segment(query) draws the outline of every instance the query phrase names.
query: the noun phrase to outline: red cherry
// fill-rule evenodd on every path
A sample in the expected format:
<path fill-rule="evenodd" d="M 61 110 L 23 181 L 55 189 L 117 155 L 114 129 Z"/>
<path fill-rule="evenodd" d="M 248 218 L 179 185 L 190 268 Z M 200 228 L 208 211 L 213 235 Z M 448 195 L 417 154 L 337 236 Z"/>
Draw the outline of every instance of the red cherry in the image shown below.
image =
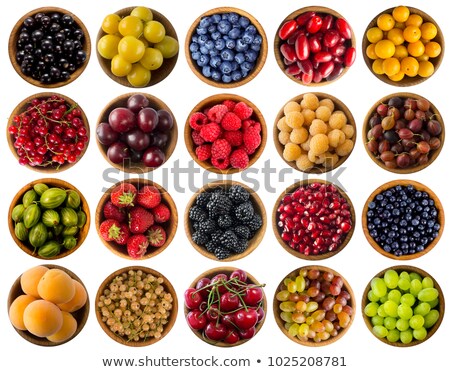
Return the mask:
<path fill-rule="evenodd" d="M 196 330 L 200 330 L 205 328 L 207 323 L 207 320 L 205 315 L 200 310 L 196 309 L 189 312 L 186 317 L 188 324 L 192 329 Z"/>
<path fill-rule="evenodd" d="M 186 307 L 189 309 L 197 309 L 202 301 L 202 297 L 198 291 L 194 288 L 188 288 L 184 293 L 184 298 Z"/>
<path fill-rule="evenodd" d="M 253 327 L 257 324 L 258 320 L 258 314 L 256 310 L 252 308 L 248 308 L 247 310 L 243 309 L 237 311 L 234 316 L 235 320 L 235 325 L 241 330 L 245 330 Z"/>

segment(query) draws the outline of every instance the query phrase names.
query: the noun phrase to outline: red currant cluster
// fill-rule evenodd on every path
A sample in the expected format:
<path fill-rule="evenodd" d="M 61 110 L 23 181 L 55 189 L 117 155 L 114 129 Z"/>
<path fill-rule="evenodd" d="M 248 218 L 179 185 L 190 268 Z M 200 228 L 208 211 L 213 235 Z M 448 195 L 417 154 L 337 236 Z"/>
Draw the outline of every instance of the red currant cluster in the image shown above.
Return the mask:
<path fill-rule="evenodd" d="M 7 129 L 14 139 L 13 145 L 19 158 L 19 164 L 24 165 L 58 168 L 65 163 L 74 163 L 80 157 L 88 142 L 88 131 L 82 117 L 82 113 L 76 104 L 71 105 L 63 98 L 55 94 L 50 97 L 41 99 L 33 99 L 23 112 L 13 118 L 13 124 Z"/>

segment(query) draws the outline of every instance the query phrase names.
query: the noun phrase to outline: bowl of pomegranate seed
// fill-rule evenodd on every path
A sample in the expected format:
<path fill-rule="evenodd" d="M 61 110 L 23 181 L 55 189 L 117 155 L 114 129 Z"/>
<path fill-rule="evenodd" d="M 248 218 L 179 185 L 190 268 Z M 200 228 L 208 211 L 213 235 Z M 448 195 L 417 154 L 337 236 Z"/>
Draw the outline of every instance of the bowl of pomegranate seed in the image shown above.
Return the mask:
<path fill-rule="evenodd" d="M 319 260 L 331 257 L 342 251 L 349 242 L 353 234 L 356 219 L 353 205 L 350 199 L 344 191 L 332 183 L 316 179 L 311 179 L 296 183 L 288 187 L 278 198 L 275 204 L 272 215 L 273 229 L 279 243 L 286 251 L 299 258 L 310 260 Z"/>
<path fill-rule="evenodd" d="M 175 235 L 178 222 L 177 208 L 169 193 L 161 186 L 149 180 L 137 179 L 132 179 L 116 183 L 107 190 L 101 198 L 97 206 L 95 220 L 97 232 L 104 245 L 119 257 L 136 260 L 145 259 L 158 255 L 168 247 Z"/>
<path fill-rule="evenodd" d="M 8 143 L 11 151 L 21 165 L 33 170 L 46 173 L 53 173 L 62 171 L 70 168 L 82 158 L 88 147 L 90 132 L 88 120 L 84 112 L 78 104 L 70 98 L 58 93 L 38 93 L 27 98 L 18 104 L 12 112 L 8 121 L 7 132 Z"/>

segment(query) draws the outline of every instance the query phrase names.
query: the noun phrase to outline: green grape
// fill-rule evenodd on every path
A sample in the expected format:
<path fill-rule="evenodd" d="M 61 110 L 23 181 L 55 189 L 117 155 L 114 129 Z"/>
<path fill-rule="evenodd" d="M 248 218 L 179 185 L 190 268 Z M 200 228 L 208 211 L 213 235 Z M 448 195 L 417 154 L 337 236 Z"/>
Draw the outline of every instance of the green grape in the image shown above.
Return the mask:
<path fill-rule="evenodd" d="M 379 278 L 373 278 L 371 282 L 371 288 L 373 292 L 376 296 L 380 298 L 386 295 L 387 293 L 387 288 L 385 283 L 383 279 Z"/>
<path fill-rule="evenodd" d="M 410 279 L 409 273 L 405 271 L 402 271 L 399 276 L 399 278 L 405 279 L 409 281 Z"/>
<path fill-rule="evenodd" d="M 376 315 L 371 318 L 371 322 L 373 326 L 382 325 L 384 324 L 384 318 L 378 315 Z"/>
<path fill-rule="evenodd" d="M 134 87 L 144 87 L 148 85 L 151 79 L 151 72 L 141 65 L 141 64 L 138 63 L 133 65 L 132 69 L 128 75 L 127 74 L 127 79 L 130 84 Z"/>
<path fill-rule="evenodd" d="M 376 302 L 371 302 L 367 304 L 364 309 L 364 314 L 367 316 L 372 317 L 376 315 L 377 315 L 377 310 L 379 306 Z"/>
<path fill-rule="evenodd" d="M 421 290 L 418 295 L 418 299 L 421 301 L 431 302 L 437 298 L 438 298 L 439 294 L 438 290 L 434 288 L 429 288 L 429 287 Z"/>
<path fill-rule="evenodd" d="M 405 291 L 409 290 L 410 286 L 409 276 L 408 279 L 402 278 L 400 278 L 398 282 L 398 286 L 401 290 Z"/>
<path fill-rule="evenodd" d="M 161 42 L 164 38 L 165 34 L 165 29 L 162 23 L 153 20 L 146 23 L 144 29 L 144 35 L 147 40 L 151 43 L 157 43 Z"/>
<path fill-rule="evenodd" d="M 402 319 L 408 320 L 413 316 L 413 312 L 412 308 L 408 305 L 404 303 L 403 303 L 399 305 L 397 309 L 398 316 Z"/>
<path fill-rule="evenodd" d="M 425 277 L 424 279 L 423 277 L 422 283 L 422 287 L 425 288 L 434 288 L 434 284 L 433 280 L 429 277 Z"/>
<path fill-rule="evenodd" d="M 425 339 L 427 335 L 427 330 L 423 327 L 421 327 L 421 328 L 413 330 L 413 337 L 417 340 L 421 341 Z"/>
<path fill-rule="evenodd" d="M 424 318 L 424 327 L 427 329 L 431 328 L 439 319 L 440 315 L 438 310 L 434 309 L 432 309 Z"/>
<path fill-rule="evenodd" d="M 382 304 L 378 307 L 377 311 L 377 315 L 378 315 L 384 318 L 385 316 L 386 318 L 387 314 L 384 307 L 384 304 Z"/>
<path fill-rule="evenodd" d="M 415 279 L 419 280 L 421 283 L 422 279 L 421 275 L 415 272 L 411 272 L 409 275 L 410 279 L 410 281 L 413 281 Z"/>
<path fill-rule="evenodd" d="M 132 64 L 124 59 L 121 55 L 117 54 L 111 61 L 111 71 L 114 75 L 118 77 L 122 77 L 126 76 L 130 72 L 132 68 Z"/>
<path fill-rule="evenodd" d="M 396 289 L 392 289 L 394 290 L 389 291 L 388 296 L 388 300 L 390 300 L 397 304 L 397 305 L 401 303 L 400 302 L 401 296 L 402 296 L 400 291 Z"/>
<path fill-rule="evenodd" d="M 386 284 L 387 288 L 392 289 L 396 288 L 399 280 L 399 276 L 397 272 L 394 270 L 390 269 L 386 271 L 384 275 L 384 280 Z"/>
<path fill-rule="evenodd" d="M 293 293 L 297 292 L 297 288 L 296 283 L 295 281 L 290 281 L 287 286 L 287 289 L 289 293 Z"/>
<path fill-rule="evenodd" d="M 383 324 L 388 330 L 392 330 L 396 328 L 396 324 L 397 320 L 395 317 L 389 317 L 391 316 L 384 318 L 384 322 Z"/>
<path fill-rule="evenodd" d="M 178 41 L 174 38 L 166 35 L 161 42 L 155 44 L 154 47 L 160 50 L 164 58 L 171 58 L 175 56 L 178 53 L 179 49 L 179 45 Z"/>
<path fill-rule="evenodd" d="M 289 327 L 288 331 L 289 335 L 293 337 L 297 336 L 299 328 L 299 324 L 295 323 L 294 323 Z"/>
<path fill-rule="evenodd" d="M 430 306 L 432 309 L 436 307 L 437 305 L 438 307 L 439 302 L 439 298 L 436 298 L 435 300 L 428 302 L 430 305 Z"/>
<path fill-rule="evenodd" d="M 119 36 L 114 35 L 110 35 L 108 34 L 100 38 L 97 44 L 97 48 L 98 52 L 103 58 L 107 59 L 111 59 L 116 55 L 118 54 L 118 46 L 121 39 Z"/>
<path fill-rule="evenodd" d="M 290 293 L 286 290 L 282 290 L 276 294 L 276 299 L 279 301 L 287 301 L 289 299 Z"/>
<path fill-rule="evenodd" d="M 424 326 L 424 317 L 421 315 L 413 315 L 409 320 L 409 324 L 412 329 L 418 329 Z"/>
<path fill-rule="evenodd" d="M 294 323 L 287 322 L 284 324 L 284 328 L 288 331 L 289 329 Z"/>
<path fill-rule="evenodd" d="M 319 304 L 318 303 L 314 301 L 311 301 L 306 304 L 306 312 L 311 313 L 317 310 L 319 306 Z"/>
<path fill-rule="evenodd" d="M 292 313 L 290 312 L 286 312 L 284 311 L 280 313 L 280 318 L 285 322 L 293 323 L 291 322 L 293 322 L 292 317 Z"/>
<path fill-rule="evenodd" d="M 116 34 L 118 31 L 118 27 L 121 20 L 120 16 L 116 14 L 108 14 L 104 19 L 101 26 L 103 31 L 108 34 Z"/>
<path fill-rule="evenodd" d="M 297 276 L 295 280 L 297 288 L 297 291 L 300 293 L 304 291 L 305 289 L 306 284 L 305 280 L 303 276 Z"/>
<path fill-rule="evenodd" d="M 388 300 L 388 296 L 386 295 L 384 296 L 382 296 L 379 301 L 383 304 Z"/>
<path fill-rule="evenodd" d="M 416 300 L 414 296 L 413 295 L 409 293 L 404 293 L 406 294 L 402 295 L 401 300 L 400 302 L 409 306 L 410 307 L 412 307 L 414 304 Z"/>
<path fill-rule="evenodd" d="M 140 19 L 145 22 L 147 22 L 153 20 L 153 14 L 151 10 L 149 8 L 141 6 L 138 6 L 133 9 L 130 14 L 132 16 L 134 16 Z"/>
<path fill-rule="evenodd" d="M 418 293 L 422 290 L 422 283 L 421 281 L 417 279 L 413 279 L 410 284 L 410 293 L 416 297 L 417 297 Z"/>
<path fill-rule="evenodd" d="M 400 341 L 404 344 L 410 344 L 413 339 L 413 334 L 411 330 L 408 330 L 400 332 Z"/>
<path fill-rule="evenodd" d="M 397 312 L 398 304 L 391 300 L 387 300 L 383 305 L 386 315 L 390 317 L 397 317 Z"/>
<path fill-rule="evenodd" d="M 400 319 L 402 318 L 398 319 L 397 318 L 396 327 L 399 331 L 407 331 L 405 330 L 409 329 L 409 321 L 406 319 Z"/>
<path fill-rule="evenodd" d="M 133 36 L 137 38 L 141 35 L 144 29 L 144 27 L 143 23 L 141 19 L 135 16 L 130 15 L 125 17 L 120 21 L 120 22 L 118 26 L 118 30 L 121 35 L 124 36 Z"/>
<path fill-rule="evenodd" d="M 309 332 L 309 326 L 305 323 L 299 326 L 298 332 L 298 336 L 303 337 L 307 337 L 307 336 Z"/>
<path fill-rule="evenodd" d="M 420 302 L 414 309 L 414 314 L 425 316 L 430 312 L 431 308 L 430 304 L 427 302 Z"/>
<path fill-rule="evenodd" d="M 393 330 L 389 330 L 388 335 L 387 334 L 386 339 L 390 342 L 398 342 L 400 338 L 400 331 L 396 329 L 391 329 Z"/>
<path fill-rule="evenodd" d="M 385 326 L 379 325 L 377 325 L 372 328 L 372 332 L 375 336 L 379 338 L 383 338 L 387 336 L 388 335 L 388 331 Z"/>
<path fill-rule="evenodd" d="M 295 311 L 295 309 L 296 303 L 291 301 L 286 301 L 281 303 L 280 302 L 279 308 L 284 312 L 291 312 Z"/>
<path fill-rule="evenodd" d="M 144 55 L 141 59 L 140 62 L 142 66 L 149 70 L 156 70 L 162 66 L 163 62 L 163 56 L 161 52 L 157 49 L 153 48 L 146 48 Z"/>
<path fill-rule="evenodd" d="M 122 57 L 122 58 L 131 63 L 138 62 L 143 56 L 145 52 L 145 48 L 144 43 L 133 36 L 124 36 L 120 41 L 118 45 L 118 52 Z"/>
<path fill-rule="evenodd" d="M 373 293 L 373 290 L 369 290 L 368 294 L 367 298 L 368 296 L 369 301 L 373 302 L 377 302 L 381 299 Z"/>

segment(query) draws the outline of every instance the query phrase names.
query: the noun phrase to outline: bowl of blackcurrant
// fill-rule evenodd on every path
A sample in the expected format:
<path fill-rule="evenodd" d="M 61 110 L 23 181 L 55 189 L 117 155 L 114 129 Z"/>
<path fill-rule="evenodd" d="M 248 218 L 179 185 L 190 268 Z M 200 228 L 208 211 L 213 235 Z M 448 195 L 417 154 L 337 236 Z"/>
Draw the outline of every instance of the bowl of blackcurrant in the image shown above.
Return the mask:
<path fill-rule="evenodd" d="M 156 97 L 145 93 L 128 93 L 112 99 L 100 114 L 96 130 L 96 137 L 98 146 L 105 159 L 114 167 L 128 173 L 146 173 L 152 171 L 166 162 L 172 154 L 175 148 L 177 140 L 177 125 L 174 117 L 169 107 L 162 101 Z"/>
<path fill-rule="evenodd" d="M 86 67 L 90 57 L 91 43 L 89 34 L 85 26 L 77 16 L 67 10 L 56 7 L 44 7 L 30 11 L 20 18 L 11 31 L 8 48 L 10 60 L 15 71 L 27 82 L 38 87 L 51 88 L 59 87 L 69 84 L 80 76 Z"/>

